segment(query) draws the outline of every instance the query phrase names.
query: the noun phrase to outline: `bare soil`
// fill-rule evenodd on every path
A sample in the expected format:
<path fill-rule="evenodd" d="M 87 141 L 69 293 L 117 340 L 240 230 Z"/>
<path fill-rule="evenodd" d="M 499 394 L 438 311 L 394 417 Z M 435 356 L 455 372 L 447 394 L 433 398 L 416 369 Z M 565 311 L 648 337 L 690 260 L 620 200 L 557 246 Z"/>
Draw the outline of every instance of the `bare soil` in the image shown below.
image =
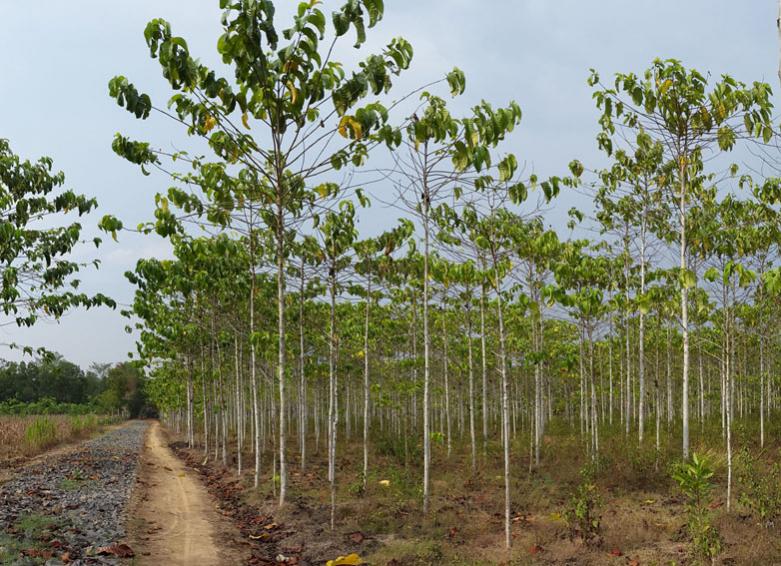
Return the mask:
<path fill-rule="evenodd" d="M 249 555 L 239 542 L 239 534 L 235 527 L 216 510 L 214 502 L 198 479 L 196 473 L 186 467 L 171 451 L 159 423 L 155 422 L 150 428 L 146 439 L 137 486 L 132 505 L 129 526 L 131 545 L 136 552 L 137 564 L 196 565 L 201 566 L 239 564 L 245 563 Z"/>

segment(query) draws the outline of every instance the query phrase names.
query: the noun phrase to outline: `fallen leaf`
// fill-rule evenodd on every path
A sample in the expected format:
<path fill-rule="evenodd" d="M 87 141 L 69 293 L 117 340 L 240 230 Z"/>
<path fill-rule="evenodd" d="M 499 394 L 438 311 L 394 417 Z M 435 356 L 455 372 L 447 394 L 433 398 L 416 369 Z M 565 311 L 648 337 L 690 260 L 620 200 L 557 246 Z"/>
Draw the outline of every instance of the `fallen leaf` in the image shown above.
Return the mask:
<path fill-rule="evenodd" d="M 544 551 L 544 548 L 541 546 L 536 544 L 532 546 L 529 549 L 530 554 L 535 555 L 536 555 Z"/>
<path fill-rule="evenodd" d="M 348 536 L 353 543 L 358 544 L 362 543 L 365 539 L 366 538 L 364 534 L 359 531 L 357 531 L 352 533 Z"/>
<path fill-rule="evenodd" d="M 326 564 L 326 566 L 356 566 L 362 564 L 362 561 L 358 554 L 353 553 L 346 556 L 342 556 L 338 557 L 334 560 L 329 560 Z"/>
<path fill-rule="evenodd" d="M 390 485 L 390 480 L 381 480 L 377 483 L 379 483 L 379 485 L 387 487 Z"/>
<path fill-rule="evenodd" d="M 131 558 L 135 556 L 133 551 L 127 544 L 121 543 L 119 544 L 114 544 L 97 548 L 95 552 L 99 555 L 113 555 L 119 558 Z"/>
<path fill-rule="evenodd" d="M 609 554 L 614 557 L 619 557 L 623 555 L 623 554 L 619 549 L 615 548 L 611 550 Z"/>

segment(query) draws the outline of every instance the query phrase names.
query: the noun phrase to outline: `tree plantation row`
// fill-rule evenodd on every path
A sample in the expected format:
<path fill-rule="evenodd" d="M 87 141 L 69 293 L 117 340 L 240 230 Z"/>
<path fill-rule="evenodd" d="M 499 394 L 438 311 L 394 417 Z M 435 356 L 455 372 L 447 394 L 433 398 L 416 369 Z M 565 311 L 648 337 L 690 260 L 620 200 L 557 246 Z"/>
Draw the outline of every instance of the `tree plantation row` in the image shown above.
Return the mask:
<path fill-rule="evenodd" d="M 150 21 L 143 36 L 173 93 L 167 104 L 154 101 L 121 75 L 110 81 L 109 94 L 138 120 L 170 120 L 182 128 L 180 143 L 138 141 L 117 133 L 112 146 L 117 154 L 171 185 L 155 197 L 155 217 L 136 230 L 168 239 L 174 259 L 142 259 L 127 276 L 136 294 L 126 313 L 138 337 L 137 363 L 146 373 L 146 393 L 169 423 L 209 457 L 253 475 L 255 487 L 271 483 L 281 507 L 287 502 L 290 473 L 305 470 L 312 451 L 327 451 L 332 529 L 337 521 L 338 489 L 339 459 L 360 470 L 364 492 L 373 469 L 374 446 L 392 444 L 399 461 L 419 474 L 421 511 L 429 513 L 438 471 L 432 463 L 465 454 L 473 474 L 487 461 L 502 460 L 505 544 L 511 547 L 511 477 L 541 465 L 557 446 L 546 441 L 546 431 L 556 427 L 575 437 L 594 467 L 600 467 L 602 436 L 623 433 L 625 442 L 659 452 L 673 443 L 694 471 L 706 472 L 692 449 L 714 439 L 727 461 L 726 506 L 731 506 L 735 421 L 743 423 L 762 447 L 780 402 L 778 325 L 781 274 L 777 269 L 781 181 L 730 164 L 732 155 L 750 154 L 768 170 L 778 156 L 770 85 L 702 74 L 675 60 L 655 60 L 647 70 L 603 79 L 593 70 L 588 79 L 595 104 L 596 141 L 608 165 L 595 170 L 574 159 L 558 177 L 526 175 L 507 138 L 522 121 L 519 104 L 482 102 L 462 116 L 449 109 L 467 86 L 459 69 L 407 93 L 393 85 L 412 64 L 413 47 L 400 37 L 351 66 L 335 60 L 345 45 L 365 49 L 366 35 L 384 16 L 382 0 L 349 0 L 330 14 L 317 0 L 301 3 L 293 20 L 280 27 L 271 0 L 221 0 L 223 30 L 217 45 L 224 66 L 206 68 L 165 20 Z M 3 245 L 2 306 L 23 325 L 74 306 L 113 305 L 108 297 L 79 295 L 64 288 L 81 266 L 66 259 L 79 238 L 79 224 L 40 232 L 29 225 L 39 217 L 93 209 L 94 201 L 56 190 L 63 178 L 51 173 L 51 162 L 23 163 L 4 144 L 0 149 L 0 205 L 12 246 Z M 590 196 L 589 210 L 568 209 L 568 226 L 550 227 L 551 209 L 562 214 L 573 191 Z M 126 227 L 109 214 L 99 224 L 116 239 Z M 390 213 L 399 220 L 375 230 L 358 230 Z M 358 439 L 361 455 L 336 450 Z M 194 149 L 174 152 L 159 148 L 187 143 Z"/>

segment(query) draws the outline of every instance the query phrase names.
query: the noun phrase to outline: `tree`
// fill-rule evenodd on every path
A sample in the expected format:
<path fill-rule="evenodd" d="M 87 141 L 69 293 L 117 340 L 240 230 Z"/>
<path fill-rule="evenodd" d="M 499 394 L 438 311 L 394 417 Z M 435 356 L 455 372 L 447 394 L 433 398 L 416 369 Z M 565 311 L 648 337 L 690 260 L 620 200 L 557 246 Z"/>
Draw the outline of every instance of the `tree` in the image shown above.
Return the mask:
<path fill-rule="evenodd" d="M 12 152 L 8 141 L 0 138 L 0 309 L 7 319 L 0 321 L 0 325 L 32 326 L 41 316 L 57 320 L 70 309 L 80 307 L 115 306 L 114 301 L 102 294 L 89 295 L 78 291 L 80 280 L 75 277 L 86 264 L 73 261 L 70 255 L 81 242 L 82 225 L 77 221 L 61 224 L 71 211 L 81 218 L 97 206 L 97 201 L 78 194 L 71 190 L 62 190 L 65 180 L 63 172 L 53 172 L 52 158 L 44 157 L 35 162 L 24 161 Z M 32 353 L 34 348 L 10 343 L 10 347 L 23 347 L 26 352 Z M 92 240 L 96 247 L 102 243 L 98 237 Z M 96 268 L 99 264 L 97 260 L 92 263 Z"/>
<path fill-rule="evenodd" d="M 368 56 L 350 76 L 341 64 L 331 59 L 335 44 L 354 28 L 357 48 L 366 40 L 366 27 L 374 27 L 383 16 L 382 0 L 350 0 L 331 14 L 331 41 L 326 44 L 327 18 L 316 1 L 300 3 L 292 26 L 279 32 L 274 20 L 274 3 L 270 0 L 221 0 L 223 32 L 216 49 L 233 72 L 233 81 L 223 78 L 191 56 L 186 40 L 173 35 L 169 23 L 161 19 L 152 20 L 144 30 L 151 57 L 158 59 L 163 73 L 175 93 L 169 101 L 170 111 L 153 105 L 150 96 L 140 93 L 125 77 L 117 76 L 109 82 L 109 94 L 137 118 L 146 119 L 153 110 L 185 126 L 188 135 L 205 139 L 217 160 L 212 162 L 180 152 L 173 155 L 117 134 L 112 148 L 122 157 L 144 168 L 151 166 L 162 168 L 162 160 L 182 160 L 191 166 L 191 173 L 175 173 L 172 178 L 185 188 L 174 187 L 158 199 L 155 228 L 164 237 L 177 230 L 178 221 L 168 202 L 188 213 L 197 213 L 220 225 L 230 224 L 230 212 L 239 199 L 248 197 L 273 237 L 277 288 L 277 360 L 280 505 L 285 503 L 287 488 L 286 440 L 287 434 L 285 385 L 287 378 L 286 265 L 296 227 L 313 216 L 312 208 L 318 199 L 334 196 L 340 187 L 334 183 L 318 181 L 323 175 L 351 164 L 358 167 L 364 163 L 371 148 L 380 143 L 393 143 L 397 136 L 388 122 L 389 112 L 381 103 L 367 100 L 390 91 L 393 77 L 409 67 L 413 48 L 404 39 L 394 39 L 381 54 Z M 203 195 L 213 206 L 203 206 Z"/>
<path fill-rule="evenodd" d="M 710 151 L 731 151 L 739 139 L 760 138 L 767 142 L 772 136 L 770 86 L 755 81 L 750 87 L 726 75 L 709 90 L 706 78 L 695 70 L 688 70 L 678 61 L 657 59 L 641 78 L 633 73 L 616 75 L 614 87 L 606 88 L 599 83 L 599 75 L 593 71 L 588 83 L 595 88 L 594 98 L 602 113 L 600 121 L 603 131 L 598 138 L 601 148 L 612 153 L 617 124 L 635 132 L 645 132 L 663 147 L 665 160 L 673 164 L 674 194 L 670 195 L 676 205 L 678 221 L 680 308 L 683 343 L 682 386 L 682 451 L 685 459 L 689 454 L 689 349 L 688 292 L 696 283 L 696 278 L 687 266 L 687 207 L 703 185 L 704 154 Z"/>

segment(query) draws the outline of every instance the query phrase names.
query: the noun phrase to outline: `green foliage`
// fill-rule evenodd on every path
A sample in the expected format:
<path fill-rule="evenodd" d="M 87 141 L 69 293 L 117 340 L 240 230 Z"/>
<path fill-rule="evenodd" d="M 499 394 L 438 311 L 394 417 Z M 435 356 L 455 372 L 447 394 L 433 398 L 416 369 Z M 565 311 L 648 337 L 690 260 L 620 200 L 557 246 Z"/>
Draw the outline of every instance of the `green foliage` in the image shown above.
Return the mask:
<path fill-rule="evenodd" d="M 37 401 L 27 403 L 15 400 L 8 400 L 0 402 L 0 415 L 13 415 L 17 416 L 34 415 L 87 415 L 98 411 L 97 407 L 91 404 L 59 403 L 50 398 L 44 398 Z"/>
<path fill-rule="evenodd" d="M 601 518 L 598 512 L 600 500 L 594 478 L 594 468 L 588 465 L 580 470 L 581 480 L 575 490 L 563 515 L 568 525 L 571 536 L 580 538 L 586 545 L 595 546 L 601 544 Z"/>
<path fill-rule="evenodd" d="M 78 292 L 79 281 L 75 277 L 86 264 L 76 262 L 70 259 L 70 254 L 81 238 L 82 226 L 78 221 L 61 224 L 70 212 L 80 217 L 92 211 L 97 205 L 95 200 L 62 188 L 66 180 L 62 172 L 53 172 L 53 162 L 48 156 L 33 162 L 23 160 L 13 153 L 7 140 L 0 139 L 0 311 L 19 326 L 32 326 L 41 315 L 57 319 L 74 306 L 88 308 L 104 305 L 114 307 L 114 301 L 101 294 L 90 295 Z M 95 244 L 99 246 L 100 240 L 95 238 Z"/>
<path fill-rule="evenodd" d="M 712 486 L 711 481 L 714 472 L 707 458 L 694 453 L 690 461 L 680 462 L 674 465 L 671 474 L 672 478 L 677 482 L 681 490 L 687 499 L 687 529 L 693 545 L 693 551 L 698 558 L 712 559 L 721 552 L 721 538 L 719 532 L 712 523 L 709 505 Z"/>
<path fill-rule="evenodd" d="M 754 454 L 745 446 L 736 457 L 736 475 L 737 485 L 740 490 L 739 500 L 766 529 L 774 526 L 781 515 L 781 465 L 777 462 L 770 464 L 763 462 L 760 454 Z"/>
<path fill-rule="evenodd" d="M 373 445 L 376 451 L 379 455 L 392 458 L 399 464 L 415 463 L 419 462 L 422 457 L 422 448 L 418 443 L 416 438 L 399 437 L 398 435 L 388 434 L 379 435 L 373 439 Z"/>

